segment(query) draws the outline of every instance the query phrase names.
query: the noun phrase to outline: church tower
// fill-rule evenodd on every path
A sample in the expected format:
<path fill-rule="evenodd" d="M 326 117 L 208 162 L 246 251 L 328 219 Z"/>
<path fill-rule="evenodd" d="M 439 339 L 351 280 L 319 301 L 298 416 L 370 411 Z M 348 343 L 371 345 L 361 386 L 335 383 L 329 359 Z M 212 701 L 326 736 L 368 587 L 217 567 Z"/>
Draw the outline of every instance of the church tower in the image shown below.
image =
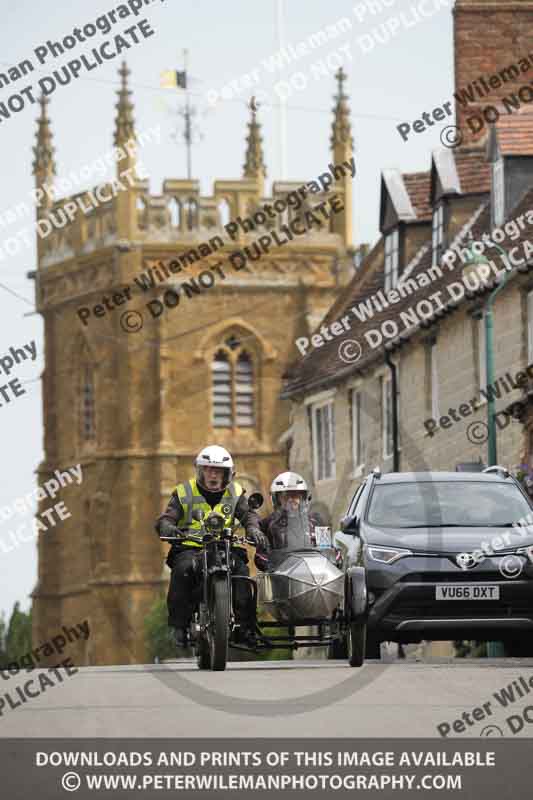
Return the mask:
<path fill-rule="evenodd" d="M 143 663 L 146 659 L 143 623 L 153 603 L 168 586 L 168 570 L 163 565 L 167 547 L 159 542 L 153 526 L 177 483 L 194 474 L 193 459 L 205 444 L 221 444 L 233 454 L 238 480 L 249 491 L 260 490 L 266 497 L 273 475 L 286 468 L 286 442 L 290 435 L 289 402 L 280 398 L 282 374 L 298 353 L 293 342 L 313 328 L 351 277 L 351 179 L 341 178 L 325 191 L 307 195 L 298 211 L 287 205 L 286 196 L 330 168 L 319 161 L 304 181 L 275 181 L 269 194 L 265 188 L 266 172 L 258 110 L 251 106 L 242 178 L 215 180 L 211 194 L 202 196 L 198 179 L 167 178 L 160 194 L 151 193 L 148 179 L 141 174 L 142 136 L 135 117 L 126 65 L 121 66 L 114 141 L 118 154 L 116 178 L 75 196 L 49 202 L 40 211 L 50 231 L 40 242 L 36 287 L 37 306 L 44 319 L 46 357 L 43 378 L 45 457 L 38 470 L 41 483 L 57 472 L 81 463 L 82 485 L 66 485 L 59 496 L 72 515 L 39 538 L 39 574 L 34 593 L 34 641 L 45 642 L 64 626 L 90 621 L 90 640 L 73 643 L 69 652 L 77 664 Z M 236 269 L 229 255 L 288 224 L 294 217 L 334 194 L 342 195 L 345 210 Z M 350 125 L 341 74 L 333 127 L 332 165 L 352 158 Z M 34 168 L 37 182 L 51 179 L 54 173 L 49 125 L 43 100 Z M 232 239 L 224 226 L 277 203 L 286 210 Z M 68 201 L 85 205 L 68 224 L 61 225 L 63 208 Z"/>

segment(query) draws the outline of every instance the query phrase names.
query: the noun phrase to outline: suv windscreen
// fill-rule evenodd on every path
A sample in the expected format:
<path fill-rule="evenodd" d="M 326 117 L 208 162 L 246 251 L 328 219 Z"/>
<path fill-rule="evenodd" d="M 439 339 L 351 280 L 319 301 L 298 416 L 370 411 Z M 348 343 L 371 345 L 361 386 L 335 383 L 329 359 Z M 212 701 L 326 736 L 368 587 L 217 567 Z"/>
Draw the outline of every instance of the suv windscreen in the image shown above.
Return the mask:
<path fill-rule="evenodd" d="M 385 527 L 405 528 L 453 526 L 470 527 L 487 527 L 508 526 L 531 513 L 531 509 L 518 488 L 514 484 L 467 481 L 425 481 L 377 485 L 372 493 L 367 520 L 369 524 Z"/>

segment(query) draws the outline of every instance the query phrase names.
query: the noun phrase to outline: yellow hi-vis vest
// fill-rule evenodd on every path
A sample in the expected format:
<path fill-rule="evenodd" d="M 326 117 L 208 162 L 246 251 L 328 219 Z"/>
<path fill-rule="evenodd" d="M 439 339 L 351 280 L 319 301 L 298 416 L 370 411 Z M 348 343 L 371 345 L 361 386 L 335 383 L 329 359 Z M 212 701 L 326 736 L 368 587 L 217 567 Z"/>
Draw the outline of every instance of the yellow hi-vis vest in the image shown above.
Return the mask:
<path fill-rule="evenodd" d="M 193 509 L 202 509 L 206 516 L 213 511 L 223 516 L 225 528 L 233 525 L 235 510 L 239 498 L 243 493 L 242 486 L 233 480 L 227 487 L 218 504 L 212 509 L 200 492 L 195 478 L 178 485 L 175 490 L 178 495 L 183 510 L 181 518 L 177 521 L 177 527 L 201 531 L 201 522 L 192 518 Z M 201 543 L 192 539 L 184 539 L 181 544 L 194 547 L 202 547 Z"/>

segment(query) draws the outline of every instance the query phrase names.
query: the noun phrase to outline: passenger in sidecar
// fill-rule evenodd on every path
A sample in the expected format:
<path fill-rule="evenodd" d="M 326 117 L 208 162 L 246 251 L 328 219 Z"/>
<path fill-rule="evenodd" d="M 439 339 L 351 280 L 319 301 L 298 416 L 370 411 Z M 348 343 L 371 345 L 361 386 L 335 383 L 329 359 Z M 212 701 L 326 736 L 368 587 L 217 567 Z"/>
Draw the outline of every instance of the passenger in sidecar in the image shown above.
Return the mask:
<path fill-rule="evenodd" d="M 269 626 L 286 627 L 288 635 L 263 638 L 263 644 L 272 647 L 288 646 L 292 649 L 305 646 L 329 646 L 333 649 L 338 642 L 346 652 L 351 666 L 361 666 L 364 660 L 364 637 L 366 630 L 367 603 L 364 570 L 352 569 L 349 576 L 341 570 L 340 553 L 332 544 L 331 528 L 319 525 L 319 520 L 308 513 L 310 498 L 305 480 L 297 473 L 287 472 L 275 477 L 271 487 L 273 512 L 259 523 L 272 549 L 257 548 L 255 562 L 259 571 L 255 579 L 257 590 L 257 603 L 260 609 L 268 614 Z"/>
<path fill-rule="evenodd" d="M 260 521 L 260 528 L 267 538 L 271 551 L 290 551 L 317 547 L 315 529 L 321 522 L 315 515 L 309 515 L 309 505 L 310 497 L 305 480 L 295 472 L 286 472 L 279 475 L 273 480 L 270 491 L 273 509 L 272 513 Z M 278 563 L 280 554 L 276 552 L 268 553 L 264 547 L 259 547 L 256 552 L 255 562 L 258 569 L 264 571 L 271 569 L 273 564 Z"/>

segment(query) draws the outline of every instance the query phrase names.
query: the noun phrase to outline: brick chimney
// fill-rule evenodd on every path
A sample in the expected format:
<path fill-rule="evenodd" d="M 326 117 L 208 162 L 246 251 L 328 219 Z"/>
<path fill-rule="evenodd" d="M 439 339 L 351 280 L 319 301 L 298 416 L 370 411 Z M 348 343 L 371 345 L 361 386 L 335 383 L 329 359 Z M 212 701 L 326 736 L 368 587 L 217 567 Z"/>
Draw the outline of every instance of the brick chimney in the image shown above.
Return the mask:
<path fill-rule="evenodd" d="M 489 128 L 485 123 L 475 135 L 471 128 L 481 127 L 473 123 L 468 125 L 467 120 L 474 115 L 481 116 L 488 105 L 495 107 L 505 116 L 515 110 L 502 107 L 503 98 L 515 95 L 522 86 L 530 86 L 533 79 L 533 0 L 457 0 L 454 10 L 455 91 L 468 90 L 473 99 L 465 104 L 456 101 L 456 123 L 463 133 L 465 143 L 482 139 Z M 533 110 L 533 104 L 529 99 L 529 93 L 525 90 L 519 101 L 519 110 Z M 513 63 L 520 70 L 518 74 L 507 70 Z M 486 124 L 494 112 L 486 111 Z M 527 64 L 528 59 L 531 65 L 529 70 Z"/>

